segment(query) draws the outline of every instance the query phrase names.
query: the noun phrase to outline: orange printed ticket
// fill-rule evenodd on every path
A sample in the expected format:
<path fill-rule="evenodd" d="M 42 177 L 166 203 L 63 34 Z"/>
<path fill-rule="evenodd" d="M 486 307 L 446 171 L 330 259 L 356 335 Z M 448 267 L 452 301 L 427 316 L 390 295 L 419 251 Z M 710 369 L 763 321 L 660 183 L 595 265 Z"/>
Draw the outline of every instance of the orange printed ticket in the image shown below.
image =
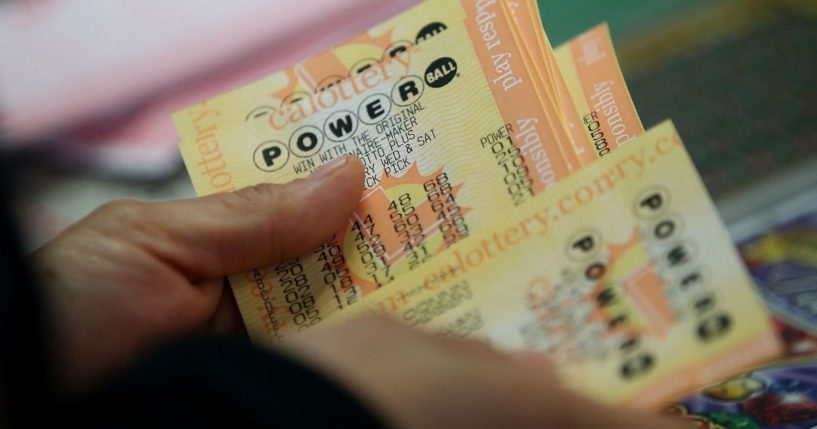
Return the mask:
<path fill-rule="evenodd" d="M 366 168 L 366 194 L 346 227 L 317 251 L 292 262 L 305 271 L 294 296 L 285 275 L 276 276 L 274 266 L 230 277 L 246 323 L 256 339 L 274 338 L 317 324 L 330 313 L 355 303 L 365 294 L 418 267 L 445 248 L 495 219 L 506 206 L 518 205 L 565 177 L 568 172 L 509 25 L 511 21 L 497 2 L 445 1 L 426 2 L 332 51 L 280 73 L 177 113 L 174 118 L 182 138 L 181 150 L 198 194 L 210 194 L 264 182 L 283 183 L 305 175 L 335 157 L 351 154 L 361 158 Z M 329 69 L 326 63 L 342 63 L 351 50 L 357 59 L 364 50 L 369 61 L 345 61 L 349 74 L 321 77 L 316 73 Z"/>
<path fill-rule="evenodd" d="M 571 128 L 572 124 L 577 122 L 575 110 L 569 98 L 561 97 L 558 91 L 564 83 L 558 70 L 555 65 L 554 55 L 540 20 L 538 7 L 535 0 L 506 1 L 506 8 L 513 15 L 515 26 L 515 35 L 523 47 L 524 58 L 530 64 L 529 68 L 540 77 L 543 96 L 556 112 L 554 121 L 561 129 L 560 151 L 570 171 L 576 171 L 583 165 L 576 154 L 584 152 L 577 147 L 587 141 L 580 128 Z"/>
<path fill-rule="evenodd" d="M 555 56 L 564 86 L 560 93 L 566 92 L 580 119 L 579 124 L 595 157 L 602 157 L 634 138 L 642 134 L 644 130 L 622 75 L 614 50 L 607 25 L 602 24 L 576 37 L 555 49 Z"/>
<path fill-rule="evenodd" d="M 275 267 L 265 267 L 229 278 L 252 338 L 264 342 L 320 323 L 324 318 L 359 301 L 366 294 L 423 265 L 435 255 L 498 218 L 506 207 L 520 204 L 556 184 L 579 166 L 576 135 L 589 139 L 590 132 L 571 133 L 563 121 L 579 112 L 567 95 L 562 76 L 549 74 L 557 65 L 532 1 L 513 18 L 510 5 L 492 0 L 429 0 L 333 49 L 266 78 L 177 113 L 174 118 L 181 137 L 180 148 L 198 195 L 234 190 L 258 183 L 283 183 L 304 176 L 335 157 L 351 154 L 363 160 L 366 170 L 365 195 L 346 227 L 313 253 L 289 262 L 290 272 L 300 271 L 294 281 Z M 516 27 L 523 11 L 528 23 L 524 31 Z M 579 74 L 578 82 L 591 75 Z"/>
<path fill-rule="evenodd" d="M 454 336 L 477 338 L 507 350 L 538 350 L 550 356 L 570 387 L 601 401 L 638 408 L 655 408 L 707 384 L 778 356 L 779 346 L 770 319 L 673 125 L 668 121 L 518 207 L 507 210 L 501 218 L 451 247 L 427 264 L 366 297 L 361 303 L 329 319 L 327 326 L 369 312 L 388 313 L 411 325 Z"/>

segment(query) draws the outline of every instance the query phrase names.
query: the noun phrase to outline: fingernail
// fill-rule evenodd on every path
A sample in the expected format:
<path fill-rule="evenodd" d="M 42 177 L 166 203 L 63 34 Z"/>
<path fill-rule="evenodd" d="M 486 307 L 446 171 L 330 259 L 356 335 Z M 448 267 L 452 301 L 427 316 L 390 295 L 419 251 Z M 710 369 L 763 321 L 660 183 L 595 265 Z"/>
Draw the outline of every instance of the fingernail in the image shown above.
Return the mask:
<path fill-rule="evenodd" d="M 317 181 L 322 180 L 332 175 L 341 169 L 347 164 L 349 160 L 349 156 L 341 156 L 343 157 L 336 158 L 322 165 L 309 176 L 310 181 Z"/>

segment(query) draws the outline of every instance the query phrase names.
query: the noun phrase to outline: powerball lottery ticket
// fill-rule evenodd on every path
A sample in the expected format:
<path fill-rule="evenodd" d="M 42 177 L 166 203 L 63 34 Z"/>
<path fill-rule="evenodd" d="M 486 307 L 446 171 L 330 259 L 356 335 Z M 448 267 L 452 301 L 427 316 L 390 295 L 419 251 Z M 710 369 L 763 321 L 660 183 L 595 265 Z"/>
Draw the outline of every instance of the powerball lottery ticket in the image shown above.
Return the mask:
<path fill-rule="evenodd" d="M 492 1 L 427 1 L 334 49 L 260 81 L 177 113 L 174 117 L 182 139 L 181 150 L 198 195 L 228 191 L 259 183 L 282 183 L 307 174 L 335 157 L 352 153 L 366 165 L 366 194 L 346 227 L 316 251 L 278 267 L 262 267 L 249 273 L 231 276 L 230 280 L 250 334 L 257 341 L 267 341 L 317 325 L 331 314 L 355 304 L 368 293 L 421 266 L 433 256 L 497 218 L 506 206 L 519 205 L 568 176 L 573 170 L 565 156 L 576 143 L 561 121 L 567 114 L 552 102 L 568 97 L 560 78 L 530 73 L 545 68 L 552 71 L 557 66 L 542 28 L 526 33 L 515 30 L 506 4 Z M 593 130 L 577 135 L 592 141 Z"/>
<path fill-rule="evenodd" d="M 771 320 L 760 297 L 754 292 L 751 281 L 671 122 L 666 122 L 612 153 L 606 161 L 593 164 L 519 207 L 507 210 L 501 219 L 473 234 L 415 271 L 364 298 L 361 303 L 329 319 L 329 325 L 369 312 L 390 314 L 410 325 L 451 335 L 481 339 L 500 348 L 537 350 L 547 354 L 562 374 L 567 385 L 598 400 L 638 408 L 654 408 L 719 379 L 778 356 L 781 350 Z"/>

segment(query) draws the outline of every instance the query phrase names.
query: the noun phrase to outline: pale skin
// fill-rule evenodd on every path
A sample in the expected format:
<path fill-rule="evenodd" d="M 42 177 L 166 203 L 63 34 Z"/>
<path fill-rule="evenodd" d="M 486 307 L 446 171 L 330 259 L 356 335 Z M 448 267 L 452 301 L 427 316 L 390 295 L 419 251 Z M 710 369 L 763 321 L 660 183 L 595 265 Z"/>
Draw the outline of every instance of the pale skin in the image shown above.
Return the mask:
<path fill-rule="evenodd" d="M 81 390 L 93 386 L 162 343 L 187 334 L 206 331 L 216 335 L 238 331 L 242 323 L 223 279 L 225 275 L 276 263 L 311 251 L 345 223 L 362 195 L 363 169 L 359 160 L 345 157 L 323 167 L 309 178 L 284 185 L 264 185 L 197 199 L 151 203 L 128 201 L 111 203 L 98 209 L 30 256 L 30 262 L 43 289 L 51 315 L 57 373 L 65 390 Z M 276 344 L 273 348 L 308 364 L 347 387 L 392 426 L 402 428 L 476 428 L 480 427 L 561 428 L 684 428 L 681 424 L 657 416 L 599 405 L 562 388 L 544 356 L 534 353 L 503 353 L 476 341 L 448 339 L 414 330 L 388 318 L 368 317 L 328 329 L 311 331 Z"/>

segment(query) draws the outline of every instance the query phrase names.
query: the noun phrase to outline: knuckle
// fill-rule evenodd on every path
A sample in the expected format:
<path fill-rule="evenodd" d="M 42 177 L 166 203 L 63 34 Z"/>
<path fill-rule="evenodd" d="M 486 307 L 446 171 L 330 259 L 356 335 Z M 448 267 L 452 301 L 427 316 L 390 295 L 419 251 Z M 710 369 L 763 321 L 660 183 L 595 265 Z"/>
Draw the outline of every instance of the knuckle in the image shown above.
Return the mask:
<path fill-rule="evenodd" d="M 122 222 L 133 222 L 141 220 L 144 216 L 145 207 L 146 203 L 140 201 L 127 199 L 108 202 L 101 206 L 94 211 L 93 216 L 97 218 L 102 218 Z"/>
<path fill-rule="evenodd" d="M 141 237 L 156 236 L 156 227 L 153 223 L 151 213 L 149 209 L 150 203 L 136 200 L 127 199 L 113 201 L 105 204 L 96 209 L 88 218 L 92 229 L 110 238 L 126 239 L 139 241 Z"/>
<path fill-rule="evenodd" d="M 243 216 L 261 217 L 264 219 L 254 223 L 258 237 L 265 238 L 258 241 L 257 250 L 264 253 L 271 260 L 279 260 L 284 252 L 281 241 L 279 236 L 284 233 L 279 226 L 281 214 L 281 207 L 286 207 L 288 203 L 288 192 L 283 192 L 282 185 L 268 184 L 258 184 L 246 187 L 233 192 L 221 194 L 217 200 L 221 207 L 221 211 L 232 216 Z"/>
<path fill-rule="evenodd" d="M 240 212 L 250 207 L 258 206 L 266 201 L 274 199 L 274 195 L 278 193 L 278 185 L 262 184 L 258 184 L 249 186 L 233 192 L 222 194 L 221 202 L 227 210 Z"/>

